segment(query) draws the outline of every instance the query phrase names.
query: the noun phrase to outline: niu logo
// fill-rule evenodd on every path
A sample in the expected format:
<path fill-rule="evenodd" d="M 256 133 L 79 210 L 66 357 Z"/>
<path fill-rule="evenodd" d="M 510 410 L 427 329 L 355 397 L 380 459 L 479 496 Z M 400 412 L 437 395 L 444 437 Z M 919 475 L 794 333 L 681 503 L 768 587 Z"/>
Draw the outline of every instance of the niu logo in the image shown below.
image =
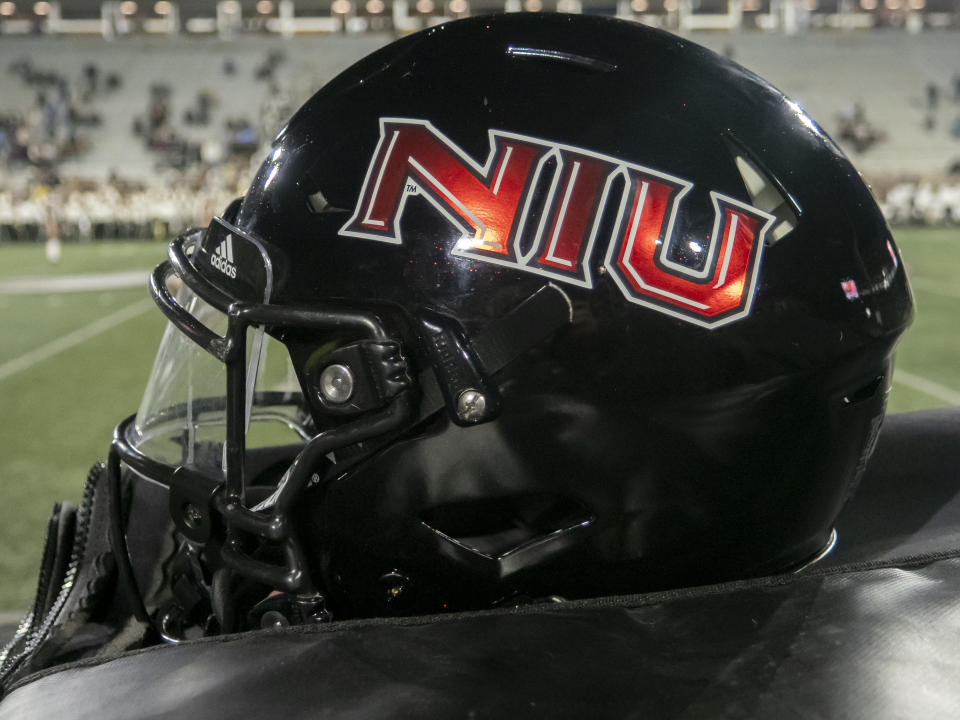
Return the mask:
<path fill-rule="evenodd" d="M 505 266 L 581 287 L 592 288 L 595 247 L 599 239 L 607 243 L 599 262 L 629 301 L 704 327 L 717 327 L 749 314 L 765 236 L 774 218 L 762 211 L 729 197 L 711 191 L 714 214 L 712 231 L 695 237 L 678 238 L 673 230 L 682 198 L 694 187 L 690 182 L 632 163 L 579 148 L 499 130 L 490 130 L 490 152 L 481 166 L 427 121 L 387 118 L 380 120 L 381 137 L 366 174 L 356 209 L 339 234 L 401 245 L 400 219 L 410 196 L 421 195 L 463 232 L 451 251 L 453 255 Z M 671 250 L 681 241 L 705 260 L 696 269 L 671 258 Z M 615 214 L 611 236 L 598 239 L 607 207 Z M 535 200 L 538 186 L 546 186 L 545 200 Z"/>
<path fill-rule="evenodd" d="M 214 254 L 210 256 L 210 261 L 211 265 L 226 275 L 231 278 L 236 278 L 237 273 L 237 269 L 234 264 L 232 236 L 231 234 L 216 247 Z"/>

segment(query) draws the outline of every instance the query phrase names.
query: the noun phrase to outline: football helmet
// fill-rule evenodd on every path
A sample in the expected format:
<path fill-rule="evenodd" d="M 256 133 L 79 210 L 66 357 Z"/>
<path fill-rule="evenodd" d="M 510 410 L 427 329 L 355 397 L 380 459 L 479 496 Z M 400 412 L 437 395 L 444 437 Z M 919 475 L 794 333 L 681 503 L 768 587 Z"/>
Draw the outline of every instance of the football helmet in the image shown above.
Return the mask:
<path fill-rule="evenodd" d="M 110 468 L 169 488 L 169 509 L 181 544 L 178 566 L 206 591 L 220 628 L 237 629 L 264 622 L 471 609 L 555 597 L 573 598 L 702 584 L 799 568 L 831 547 L 834 520 L 867 461 L 884 412 L 893 348 L 913 312 L 901 257 L 870 191 L 842 152 L 796 103 L 742 67 L 680 37 L 636 24 L 588 16 L 516 14 L 451 22 L 398 40 L 344 71 L 309 100 L 279 133 L 246 195 L 204 228 L 178 236 L 150 282 L 153 296 L 170 320 L 139 412 L 117 428 Z"/>

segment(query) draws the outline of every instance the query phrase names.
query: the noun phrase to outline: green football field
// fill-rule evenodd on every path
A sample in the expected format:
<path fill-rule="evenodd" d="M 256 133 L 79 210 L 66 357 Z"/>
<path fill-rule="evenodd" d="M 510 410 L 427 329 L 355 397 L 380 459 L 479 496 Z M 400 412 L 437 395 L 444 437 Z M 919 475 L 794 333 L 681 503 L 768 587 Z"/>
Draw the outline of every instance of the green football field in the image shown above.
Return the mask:
<path fill-rule="evenodd" d="M 122 417 L 135 412 L 165 323 L 142 287 L 104 291 L 37 292 L 14 283 L 24 279 L 139 270 L 145 273 L 165 256 L 165 245 L 149 243 L 105 243 L 89 245 L 65 245 L 60 263 L 52 265 L 45 260 L 42 246 L 0 246 L 0 567 L 0 612 L 25 609 L 31 599 L 47 519 L 53 503 L 61 499 L 78 501 L 88 467 L 105 457 L 113 427 Z M 895 233 L 912 276 L 918 315 L 900 347 L 890 406 L 893 412 L 960 404 L 960 336 L 955 311 L 960 304 L 960 230 L 910 230 Z"/>

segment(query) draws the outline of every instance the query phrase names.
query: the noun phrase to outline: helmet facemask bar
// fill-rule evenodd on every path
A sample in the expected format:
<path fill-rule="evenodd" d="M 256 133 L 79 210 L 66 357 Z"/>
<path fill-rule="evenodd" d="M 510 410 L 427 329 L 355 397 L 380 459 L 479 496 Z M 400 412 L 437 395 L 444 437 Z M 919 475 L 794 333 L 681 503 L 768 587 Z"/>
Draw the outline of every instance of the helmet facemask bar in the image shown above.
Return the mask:
<path fill-rule="evenodd" d="M 390 339 L 379 318 L 370 312 L 324 306 L 309 309 L 235 300 L 198 271 L 187 248 L 198 243 L 198 230 L 176 238 L 170 245 L 170 259 L 156 268 L 149 283 L 152 297 L 177 330 L 226 366 L 225 437 L 222 474 L 208 473 L 184 464 L 174 467 L 147 457 L 131 444 L 125 434 L 133 419 L 127 419 L 115 434 L 114 447 L 130 468 L 170 488 L 170 512 L 179 531 L 192 543 L 222 542 L 219 554 L 225 566 L 274 589 L 302 595 L 317 593 L 308 573 L 306 558 L 289 517 L 294 501 L 330 452 L 398 429 L 407 423 L 412 413 L 405 372 L 400 373 L 404 381 L 392 385 L 394 393 L 384 398 L 381 406 L 308 440 L 289 467 L 270 501 L 251 508 L 247 502 L 247 431 L 251 416 L 253 376 L 257 368 L 247 364 L 247 329 L 254 329 L 251 356 L 259 355 L 257 335 L 269 327 L 294 328 L 318 333 L 345 330 L 385 348 L 394 368 L 404 367 L 398 343 Z M 201 300 L 226 315 L 226 332 L 221 337 L 177 301 L 166 284 L 174 273 Z M 284 565 L 276 565 L 252 558 L 247 552 L 241 536 L 245 533 L 283 546 Z M 219 218 L 215 222 L 237 236 L 244 233 Z M 223 537 L 214 537 L 218 518 L 223 518 Z"/>

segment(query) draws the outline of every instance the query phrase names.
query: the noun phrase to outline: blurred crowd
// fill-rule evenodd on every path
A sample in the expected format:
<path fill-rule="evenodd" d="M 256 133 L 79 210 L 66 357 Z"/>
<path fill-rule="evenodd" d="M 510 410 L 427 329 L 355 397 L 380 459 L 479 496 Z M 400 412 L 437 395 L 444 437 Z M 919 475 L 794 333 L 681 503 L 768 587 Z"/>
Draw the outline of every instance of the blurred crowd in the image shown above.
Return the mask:
<path fill-rule="evenodd" d="M 889 222 L 895 225 L 960 225 L 960 177 L 955 180 L 945 180 L 941 182 L 923 181 L 905 181 L 894 184 L 885 194 L 881 206 Z"/>
<path fill-rule="evenodd" d="M 127 66 L 122 72 L 108 71 L 94 63 L 79 63 L 65 74 L 43 68 L 42 61 L 24 57 L 5 68 L 20 90 L 20 106 L 11 110 L 8 98 L 0 97 L 0 242 L 45 240 L 53 237 L 69 241 L 166 238 L 185 227 L 204 224 L 245 189 L 272 136 L 303 98 L 281 84 L 281 71 L 294 66 L 282 50 L 271 49 L 243 72 L 227 52 L 216 50 L 203 74 L 186 83 L 176 76 L 146 83 Z M 871 178 L 890 222 L 898 224 L 960 224 L 960 159 L 954 165 L 939 171 L 941 180 Z M 919 83 L 916 104 L 924 131 L 949 134 L 960 142 L 960 73 L 956 73 L 949 84 Z M 857 101 L 835 117 L 834 135 L 853 153 L 868 153 L 888 139 L 888 131 L 873 118 L 884 114 Z M 86 168 L 92 154 L 105 149 L 111 171 L 93 179 L 64 168 Z M 239 104 L 216 94 L 232 81 L 242 85 L 244 102 Z M 146 166 L 146 172 L 130 172 L 136 162 Z M 124 133 L 125 146 L 118 142 L 117 131 Z"/>
<path fill-rule="evenodd" d="M 862 102 L 855 102 L 848 111 L 841 112 L 838 116 L 837 136 L 839 140 L 843 141 L 858 154 L 868 151 L 875 145 L 887 139 L 886 131 L 867 118 L 865 107 Z"/>
<path fill-rule="evenodd" d="M 215 169 L 196 166 L 184 172 L 172 172 L 165 175 L 168 181 L 148 184 L 113 179 L 105 183 L 70 180 L 53 184 L 27 184 L 15 190 L 0 190 L 0 241 L 42 241 L 53 237 L 69 241 L 124 239 L 143 239 L 164 240 L 187 227 L 204 225 L 246 189 L 249 174 L 238 166 L 221 166 Z"/>
<path fill-rule="evenodd" d="M 247 115 L 234 116 L 218 111 L 219 99 L 213 91 L 203 90 L 190 97 L 175 97 L 171 84 L 165 82 L 125 91 L 122 73 L 108 73 L 90 62 L 69 77 L 43 69 L 26 57 L 12 63 L 7 68 L 33 102 L 27 109 L 4 109 L 4 98 L 0 97 L 0 242 L 45 240 L 52 237 L 70 241 L 164 238 L 183 228 L 203 224 L 245 190 L 263 148 L 293 109 L 295 101 L 282 91 L 274 72 L 285 61 L 282 53 L 272 52 L 254 69 L 254 80 L 262 85 Z M 132 163 L 145 161 L 119 153 L 117 168 L 100 178 L 76 177 L 63 163 L 96 149 L 96 143 L 111 143 L 111 132 L 84 132 L 85 128 L 101 128 L 104 101 L 121 92 L 129 131 L 146 153 L 146 172 L 129 172 Z M 228 77 L 238 71 L 228 58 L 219 70 Z M 137 97 L 141 109 L 126 101 Z"/>
<path fill-rule="evenodd" d="M 19 77 L 24 85 L 35 92 L 34 105 L 25 111 L 0 112 L 0 161 L 11 166 L 26 163 L 39 167 L 51 167 L 61 160 L 83 151 L 83 145 L 78 139 L 77 129 L 86 125 L 100 125 L 101 118 L 91 106 L 94 93 L 89 87 L 75 93 L 66 77 L 58 73 L 37 68 L 30 59 L 22 59 L 11 64 L 7 71 Z"/>
<path fill-rule="evenodd" d="M 949 87 L 945 87 L 935 82 L 928 82 L 922 88 L 922 94 L 913 104 L 920 109 L 920 126 L 927 134 L 944 133 L 954 140 L 960 140 L 960 72 L 956 72 L 950 80 Z M 856 154 L 862 154 L 888 139 L 888 131 L 867 114 L 865 104 L 861 101 L 856 101 L 836 115 L 835 136 Z"/>

